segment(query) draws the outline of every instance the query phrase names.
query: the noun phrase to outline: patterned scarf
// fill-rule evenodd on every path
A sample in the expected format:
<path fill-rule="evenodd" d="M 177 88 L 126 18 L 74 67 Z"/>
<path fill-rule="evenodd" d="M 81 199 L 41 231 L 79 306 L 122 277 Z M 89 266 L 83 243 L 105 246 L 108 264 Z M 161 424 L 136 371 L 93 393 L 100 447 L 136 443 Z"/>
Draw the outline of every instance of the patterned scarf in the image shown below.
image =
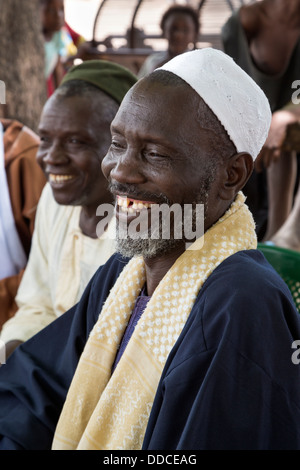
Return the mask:
<path fill-rule="evenodd" d="M 203 284 L 208 277 L 221 262 L 231 255 L 241 250 L 256 248 L 257 243 L 253 218 L 244 202 L 244 195 L 240 192 L 235 201 L 222 218 L 180 256 L 161 281 L 151 298 L 113 374 L 111 370 L 117 351 L 136 300 L 145 282 L 145 271 L 144 262 L 141 257 L 134 258 L 125 266 L 108 297 L 87 342 L 71 384 L 56 430 L 52 449 L 113 450 L 137 450 L 141 448 L 153 401 L 166 359 L 180 334 Z"/>

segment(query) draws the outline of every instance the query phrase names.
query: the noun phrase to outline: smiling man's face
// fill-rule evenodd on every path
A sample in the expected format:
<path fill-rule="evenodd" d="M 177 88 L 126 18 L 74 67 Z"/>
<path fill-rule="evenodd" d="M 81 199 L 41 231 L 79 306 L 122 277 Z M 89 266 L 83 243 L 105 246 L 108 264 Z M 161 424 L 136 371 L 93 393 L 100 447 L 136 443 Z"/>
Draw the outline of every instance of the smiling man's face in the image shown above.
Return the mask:
<path fill-rule="evenodd" d="M 218 175 L 216 169 L 216 159 L 212 158 L 211 139 L 215 137 L 211 130 L 201 127 L 200 97 L 188 86 L 167 87 L 159 83 L 149 83 L 147 78 L 139 82 L 126 96 L 111 126 L 112 142 L 108 152 L 102 163 L 102 170 L 109 181 L 111 190 L 116 198 L 116 215 L 119 223 L 125 221 L 128 226 L 143 212 L 150 222 L 148 230 L 151 230 L 150 210 L 158 204 L 177 205 L 183 208 L 187 204 L 205 204 L 205 225 L 211 225 L 218 217 Z M 185 239 L 176 239 L 171 235 L 169 239 L 145 239 L 141 237 L 135 240 L 129 237 L 119 241 L 118 250 L 128 256 L 139 254 L 149 258 L 182 246 L 183 251 L 185 246 Z"/>
<path fill-rule="evenodd" d="M 107 182 L 101 170 L 101 162 L 106 153 L 110 143 L 110 126 L 112 118 L 106 111 L 111 99 L 100 91 L 93 95 L 73 96 L 69 97 L 53 96 L 49 99 L 44 108 L 39 125 L 40 144 L 37 155 L 37 160 L 44 172 L 51 186 L 55 199 L 59 204 L 70 205 L 90 205 L 99 204 L 108 200 Z"/>

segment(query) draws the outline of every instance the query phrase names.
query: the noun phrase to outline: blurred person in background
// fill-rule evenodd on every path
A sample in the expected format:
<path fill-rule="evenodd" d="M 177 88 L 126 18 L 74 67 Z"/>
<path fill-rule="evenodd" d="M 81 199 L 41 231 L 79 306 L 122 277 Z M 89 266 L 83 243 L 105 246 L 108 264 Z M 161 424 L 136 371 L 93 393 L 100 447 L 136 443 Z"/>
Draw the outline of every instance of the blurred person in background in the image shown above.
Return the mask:
<path fill-rule="evenodd" d="M 84 52 L 86 44 L 85 38 L 72 29 L 65 20 L 64 0 L 40 0 L 41 14 L 42 30 L 45 43 L 45 74 L 47 82 L 47 90 L 49 97 L 59 85 L 69 66 L 72 66 L 74 58 L 80 58 Z"/>
<path fill-rule="evenodd" d="M 254 171 L 244 190 L 249 205 L 257 225 L 257 232 L 259 241 L 270 241 L 283 224 L 289 215 L 293 205 L 297 176 L 297 156 L 295 151 L 285 150 L 282 146 L 287 128 L 295 119 L 294 111 L 284 109 L 290 104 L 293 92 L 292 83 L 300 78 L 300 0 L 263 0 L 248 5 L 244 5 L 234 12 L 222 28 L 222 38 L 225 52 L 229 55 L 252 77 L 265 93 L 269 101 L 273 116 L 269 136 L 256 162 Z M 286 240 L 285 246 L 292 248 L 296 246 L 294 242 Z M 296 245 L 300 247 L 300 239 Z"/>
<path fill-rule="evenodd" d="M 195 49 L 199 34 L 200 25 L 199 18 L 197 11 L 188 5 L 173 5 L 165 11 L 161 19 L 160 24 L 162 35 L 168 42 L 168 47 L 166 51 L 156 52 L 148 56 L 138 73 L 138 77 L 140 78 L 146 75 L 162 65 L 174 57 L 191 49 Z"/>

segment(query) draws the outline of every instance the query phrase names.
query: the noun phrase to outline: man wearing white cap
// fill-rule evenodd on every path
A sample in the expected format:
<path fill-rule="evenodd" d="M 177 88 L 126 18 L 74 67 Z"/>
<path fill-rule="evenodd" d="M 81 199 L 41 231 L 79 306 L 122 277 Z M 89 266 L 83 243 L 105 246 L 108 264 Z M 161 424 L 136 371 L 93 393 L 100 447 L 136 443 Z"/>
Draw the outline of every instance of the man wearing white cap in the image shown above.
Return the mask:
<path fill-rule="evenodd" d="M 94 276 L 78 304 L 40 333 L 17 349 L 0 371 L 0 449 L 15 449 L 190 450 L 204 449 L 300 449 L 300 376 L 298 346 L 300 338 L 300 319 L 287 286 L 257 250 L 254 222 L 241 191 L 252 171 L 253 163 L 267 136 L 271 115 L 267 99 L 254 82 L 225 54 L 208 48 L 182 54 L 134 85 L 125 97 L 111 126 L 112 142 L 102 167 L 116 200 L 115 210 L 119 225 L 118 252 Z M 162 236 L 167 210 L 157 230 L 153 213 L 164 206 L 170 209 L 192 207 L 192 218 L 176 219 L 176 211 L 169 214 L 170 236 Z M 203 234 L 187 229 L 198 225 L 198 206 L 204 207 Z M 35 377 L 22 393 L 18 385 L 28 377 Z M 177 222 L 183 230 L 179 238 Z"/>

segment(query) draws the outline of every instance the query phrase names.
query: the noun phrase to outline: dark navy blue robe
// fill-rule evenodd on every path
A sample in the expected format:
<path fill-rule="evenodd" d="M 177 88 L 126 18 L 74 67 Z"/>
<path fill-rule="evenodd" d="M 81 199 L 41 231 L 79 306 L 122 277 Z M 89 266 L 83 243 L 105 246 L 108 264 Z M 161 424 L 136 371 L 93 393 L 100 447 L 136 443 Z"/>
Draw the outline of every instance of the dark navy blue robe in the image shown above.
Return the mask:
<path fill-rule="evenodd" d="M 187 450 L 206 449 L 300 449 L 300 365 L 291 358 L 298 351 L 292 348 L 293 341 L 300 340 L 300 317 L 294 305 L 288 288 L 258 250 L 238 252 L 221 263 L 203 285 L 184 328 L 168 358 L 158 388 L 145 436 L 144 449 L 166 450 L 179 449 Z M 18 348 L 0 369 L 0 449 L 50 449 L 57 422 L 81 353 L 106 297 L 126 262 L 118 255 L 114 255 L 94 276 L 87 287 L 80 302 L 38 334 Z"/>

